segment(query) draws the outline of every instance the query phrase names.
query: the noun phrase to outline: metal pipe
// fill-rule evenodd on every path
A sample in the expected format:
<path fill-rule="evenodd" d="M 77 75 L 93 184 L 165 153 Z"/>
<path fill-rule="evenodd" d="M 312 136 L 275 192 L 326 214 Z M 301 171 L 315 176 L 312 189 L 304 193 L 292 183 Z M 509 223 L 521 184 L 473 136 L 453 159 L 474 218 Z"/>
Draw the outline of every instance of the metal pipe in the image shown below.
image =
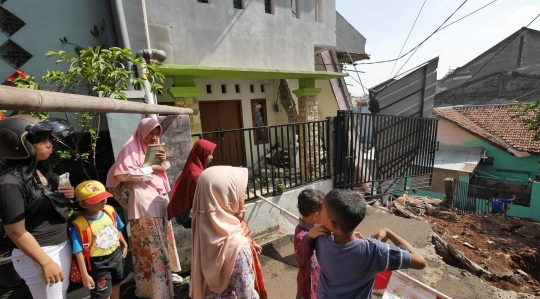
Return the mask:
<path fill-rule="evenodd" d="M 137 65 L 138 77 L 140 78 L 144 78 L 143 83 L 143 88 L 145 92 L 145 102 L 150 105 L 154 105 L 157 104 L 157 100 L 156 100 L 154 95 L 151 90 L 150 84 L 146 78 L 147 71 L 146 64 L 152 60 L 156 60 L 159 62 L 163 62 L 166 58 L 166 54 L 163 50 L 153 49 L 144 49 L 136 52 L 135 58 L 142 58 L 143 62 Z M 147 114 L 147 118 L 148 116 L 157 120 L 157 114 Z"/>
<path fill-rule="evenodd" d="M 5 86 L 0 86 L 0 109 L 5 110 L 34 111 L 53 112 L 82 112 L 107 113 L 125 113 L 156 114 L 194 115 L 199 113 L 196 109 L 183 108 L 160 105 L 150 105 L 129 101 L 107 98 L 103 98 L 81 95 L 20 88 Z"/>
<path fill-rule="evenodd" d="M 125 19 L 125 15 L 123 7 L 122 0 L 112 0 L 111 3 L 113 14 L 113 18 L 115 25 L 117 38 L 119 42 L 120 47 L 124 48 L 131 49 L 130 44 L 129 37 L 126 20 Z M 125 61 L 125 66 L 127 70 L 132 70 L 132 65 L 130 61 Z M 130 72 L 129 77 L 134 79 L 134 74 Z M 128 86 L 129 90 L 133 89 L 131 82 Z"/>

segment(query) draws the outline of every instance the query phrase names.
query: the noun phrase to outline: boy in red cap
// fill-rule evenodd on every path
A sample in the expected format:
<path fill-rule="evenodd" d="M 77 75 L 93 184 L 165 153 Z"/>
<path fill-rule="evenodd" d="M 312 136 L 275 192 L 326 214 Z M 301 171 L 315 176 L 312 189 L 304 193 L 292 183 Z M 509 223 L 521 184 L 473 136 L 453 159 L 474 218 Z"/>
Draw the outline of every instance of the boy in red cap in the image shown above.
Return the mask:
<path fill-rule="evenodd" d="M 119 299 L 120 283 L 123 279 L 123 260 L 127 253 L 127 245 L 120 231 L 125 226 L 112 206 L 106 205 L 107 198 L 112 196 L 99 181 L 85 181 L 77 186 L 75 190 L 75 198 L 84 209 L 72 223 L 73 225 L 71 232 L 74 253 L 80 269 L 83 285 L 90 290 L 91 299 L 103 299 L 108 298 Z"/>

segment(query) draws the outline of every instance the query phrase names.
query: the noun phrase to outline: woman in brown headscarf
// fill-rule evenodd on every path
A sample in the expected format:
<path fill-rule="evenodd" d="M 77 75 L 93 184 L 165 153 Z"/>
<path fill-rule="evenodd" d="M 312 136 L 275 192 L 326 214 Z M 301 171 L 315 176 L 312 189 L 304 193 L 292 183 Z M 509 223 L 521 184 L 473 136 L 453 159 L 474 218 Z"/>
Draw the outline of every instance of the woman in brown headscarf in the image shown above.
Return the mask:
<path fill-rule="evenodd" d="M 253 260 L 249 242 L 245 236 L 239 219 L 237 215 L 244 212 L 244 198 L 247 185 L 248 175 L 247 169 L 227 166 L 215 166 L 206 170 L 201 174 L 195 193 L 192 211 L 192 261 L 190 293 L 190 297 L 195 299 L 208 298 L 236 298 L 259 299 L 259 295 L 255 290 L 254 284 L 255 276 L 252 268 Z"/>

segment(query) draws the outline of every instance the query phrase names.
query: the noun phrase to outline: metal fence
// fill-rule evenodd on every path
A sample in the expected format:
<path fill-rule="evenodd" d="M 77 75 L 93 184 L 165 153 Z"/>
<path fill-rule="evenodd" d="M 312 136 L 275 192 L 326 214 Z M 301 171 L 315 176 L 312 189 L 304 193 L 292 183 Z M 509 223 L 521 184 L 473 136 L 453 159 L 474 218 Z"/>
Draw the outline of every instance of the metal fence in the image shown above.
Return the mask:
<path fill-rule="evenodd" d="M 464 214 L 484 214 L 489 212 L 490 208 L 488 204 L 488 199 L 493 196 L 494 193 L 498 191 L 497 189 L 485 187 L 477 186 L 464 182 L 460 181 L 456 181 L 454 189 L 455 190 L 454 197 L 453 207 L 458 211 Z"/>
<path fill-rule="evenodd" d="M 254 198 L 258 195 L 264 196 L 281 194 L 288 189 L 330 178 L 329 161 L 327 154 L 329 146 L 329 128 L 330 118 L 326 120 L 300 123 L 207 132 L 192 135 L 197 138 L 208 140 L 217 144 L 213 154 L 214 159 L 211 166 L 220 165 L 227 165 L 241 167 L 245 167 L 249 169 L 248 195 L 250 199 Z"/>
<path fill-rule="evenodd" d="M 349 111 L 339 111 L 334 123 L 335 141 L 334 159 L 335 175 L 334 188 L 356 189 L 365 193 L 365 198 L 392 194 L 399 185 L 408 178 L 414 178 L 412 188 L 420 188 L 431 185 L 435 152 L 437 144 L 436 139 L 438 120 L 425 118 L 387 115 L 356 113 Z"/>
<path fill-rule="evenodd" d="M 456 181 L 454 188 L 454 200 L 453 205 L 456 210 L 464 214 L 485 214 L 490 212 L 489 199 L 494 197 L 496 193 L 500 194 L 500 197 L 505 198 L 511 198 L 510 192 L 508 192 L 501 188 L 494 188 L 492 187 L 475 185 L 460 181 Z M 513 193 L 517 198 L 510 204 L 515 205 L 530 206 L 530 198 L 518 193 Z"/>

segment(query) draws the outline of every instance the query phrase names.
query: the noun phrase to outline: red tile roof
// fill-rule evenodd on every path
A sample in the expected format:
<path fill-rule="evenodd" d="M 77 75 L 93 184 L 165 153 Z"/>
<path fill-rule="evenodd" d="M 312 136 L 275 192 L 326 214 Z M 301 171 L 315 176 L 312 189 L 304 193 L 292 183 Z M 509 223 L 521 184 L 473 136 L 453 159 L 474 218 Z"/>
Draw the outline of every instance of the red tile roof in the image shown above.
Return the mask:
<path fill-rule="evenodd" d="M 489 106 L 470 106 L 448 107 L 442 107 L 434 109 L 434 114 L 438 116 L 453 122 L 467 130 L 496 144 L 506 149 L 511 148 L 521 152 L 540 153 L 540 141 L 533 141 L 534 132 L 528 130 L 526 126 L 517 119 L 510 118 L 516 113 L 509 110 L 516 109 L 517 105 L 491 105 Z"/>

